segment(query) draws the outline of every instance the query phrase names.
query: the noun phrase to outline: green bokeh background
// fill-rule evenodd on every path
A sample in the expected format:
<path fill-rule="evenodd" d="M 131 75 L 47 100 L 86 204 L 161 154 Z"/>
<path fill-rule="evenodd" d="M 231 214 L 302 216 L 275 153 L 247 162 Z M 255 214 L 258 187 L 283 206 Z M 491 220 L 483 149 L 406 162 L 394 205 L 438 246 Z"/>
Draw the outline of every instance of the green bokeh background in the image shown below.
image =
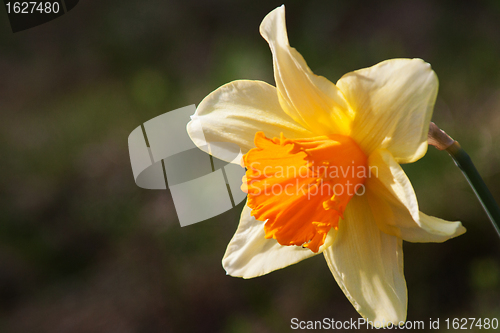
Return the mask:
<path fill-rule="evenodd" d="M 140 124 L 164 112 L 198 102 L 219 86 L 235 79 L 259 79 L 273 84 L 271 52 L 257 30 L 263 17 L 282 2 L 174 0 L 108 1 L 81 1 L 71 12 L 47 24 L 15 34 L 11 32 L 5 11 L 0 9 L 0 332 L 290 332 L 290 318 L 309 320 L 359 318 L 357 313 L 337 285 L 321 255 L 260 278 L 245 280 L 226 276 L 220 262 L 237 224 L 242 205 L 213 219 L 181 229 L 168 191 L 148 191 L 135 186 L 128 154 L 127 136 Z M 498 202 L 500 199 L 500 2 L 496 0 L 464 1 L 386 1 L 285 1 L 290 44 L 301 52 L 314 72 L 335 81 L 343 74 L 394 57 L 419 57 L 431 63 L 441 83 L 433 120 L 466 148 Z M 404 167 L 415 188 L 422 211 L 445 219 L 462 221 L 468 230 L 467 234 L 442 244 L 405 244 L 405 272 L 409 292 L 408 320 L 441 319 L 441 332 L 446 318 L 500 318 L 500 241 L 462 175 L 447 154 L 431 148 L 422 160 Z"/>

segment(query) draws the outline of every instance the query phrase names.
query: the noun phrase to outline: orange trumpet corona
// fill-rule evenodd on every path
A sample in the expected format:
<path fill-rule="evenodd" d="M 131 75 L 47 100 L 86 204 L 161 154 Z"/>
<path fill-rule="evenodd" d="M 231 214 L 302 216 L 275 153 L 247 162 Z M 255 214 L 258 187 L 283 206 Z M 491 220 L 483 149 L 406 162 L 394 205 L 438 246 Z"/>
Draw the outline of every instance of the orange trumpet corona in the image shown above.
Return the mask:
<path fill-rule="evenodd" d="M 335 135 L 293 140 L 284 137 L 269 139 L 261 132 L 255 134 L 255 148 L 250 150 L 243 158 L 244 164 L 247 169 L 242 188 L 248 195 L 248 205 L 252 210 L 252 214 L 257 220 L 267 221 L 264 228 L 267 239 L 274 238 L 282 245 L 294 245 L 306 247 L 317 253 L 331 228 L 337 229 L 339 221 L 349 201 L 363 185 L 368 174 L 366 156 L 356 143 L 348 136 Z"/>

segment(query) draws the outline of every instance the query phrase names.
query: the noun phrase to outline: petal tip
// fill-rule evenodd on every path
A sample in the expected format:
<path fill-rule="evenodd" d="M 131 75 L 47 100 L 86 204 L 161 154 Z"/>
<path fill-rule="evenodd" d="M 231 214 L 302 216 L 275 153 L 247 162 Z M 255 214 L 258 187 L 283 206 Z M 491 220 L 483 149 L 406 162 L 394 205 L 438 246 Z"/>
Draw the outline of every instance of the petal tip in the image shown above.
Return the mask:
<path fill-rule="evenodd" d="M 284 28 L 285 16 L 285 8 L 284 4 L 269 12 L 263 19 L 259 28 L 260 33 L 265 40 L 269 42 L 273 35 L 277 33 L 277 27 L 280 27 L 280 23 Z M 286 27 L 285 29 L 285 36 L 286 34 Z"/>

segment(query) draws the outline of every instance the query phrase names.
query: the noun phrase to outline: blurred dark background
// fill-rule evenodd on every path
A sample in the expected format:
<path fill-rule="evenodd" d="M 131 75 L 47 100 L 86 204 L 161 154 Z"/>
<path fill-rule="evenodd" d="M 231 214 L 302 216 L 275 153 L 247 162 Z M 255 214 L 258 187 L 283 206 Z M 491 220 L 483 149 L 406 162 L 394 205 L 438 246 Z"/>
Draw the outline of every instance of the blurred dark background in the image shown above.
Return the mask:
<path fill-rule="evenodd" d="M 241 206 L 210 220 L 181 229 L 168 191 L 148 191 L 135 186 L 128 155 L 127 136 L 140 124 L 164 112 L 199 102 L 212 90 L 234 79 L 259 79 L 273 84 L 271 52 L 257 30 L 263 17 L 282 2 L 259 4 L 255 1 L 121 1 L 81 1 L 71 12 L 49 23 L 13 35 L 4 9 L 0 9 L 0 308 L 0 332 L 239 332 L 288 332 L 291 318 L 306 320 L 359 318 L 356 312 L 338 287 L 321 255 L 260 278 L 245 280 L 226 276 L 220 262 L 238 221 Z M 465 1 L 285 1 L 290 42 L 303 55 L 314 72 L 335 81 L 345 73 L 394 57 L 419 57 L 431 63 L 440 80 L 440 90 L 433 119 L 469 152 L 496 199 L 500 199 L 500 2 L 495 0 Z M 468 230 L 467 234 L 442 244 L 405 244 L 405 271 L 409 293 L 408 320 L 441 319 L 441 332 L 446 318 L 500 318 L 500 241 L 462 175 L 447 154 L 431 147 L 423 159 L 405 168 L 415 188 L 423 212 L 450 220 L 461 220 Z"/>

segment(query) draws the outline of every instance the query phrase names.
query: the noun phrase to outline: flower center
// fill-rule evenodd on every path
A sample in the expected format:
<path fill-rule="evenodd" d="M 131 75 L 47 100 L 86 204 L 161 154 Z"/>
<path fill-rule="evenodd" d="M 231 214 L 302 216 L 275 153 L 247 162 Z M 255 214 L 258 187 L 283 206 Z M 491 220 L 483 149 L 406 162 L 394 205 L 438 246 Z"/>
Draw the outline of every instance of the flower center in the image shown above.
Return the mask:
<path fill-rule="evenodd" d="M 257 220 L 266 221 L 264 229 L 267 240 L 274 237 L 281 245 L 294 245 L 306 247 L 317 253 L 320 246 L 324 244 L 327 235 L 332 227 L 337 229 L 339 220 L 353 195 L 364 193 L 364 182 L 369 173 L 367 166 L 367 157 L 349 136 L 335 135 L 293 140 L 284 137 L 269 139 L 261 132 L 257 132 L 254 139 L 256 147 L 243 156 L 243 162 L 247 170 L 243 180 L 242 188 L 248 195 L 247 205 L 252 209 L 252 214 Z"/>

